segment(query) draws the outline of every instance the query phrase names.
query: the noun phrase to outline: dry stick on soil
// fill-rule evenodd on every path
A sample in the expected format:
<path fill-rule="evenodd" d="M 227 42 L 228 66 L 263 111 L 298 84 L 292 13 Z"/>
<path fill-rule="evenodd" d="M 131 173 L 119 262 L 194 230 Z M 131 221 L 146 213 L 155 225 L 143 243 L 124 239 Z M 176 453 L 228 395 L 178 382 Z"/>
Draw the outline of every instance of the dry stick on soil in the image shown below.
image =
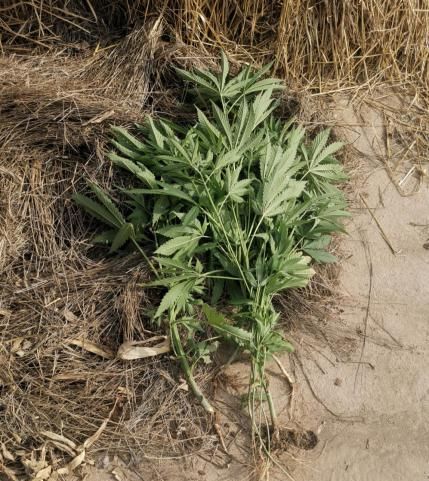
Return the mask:
<path fill-rule="evenodd" d="M 391 251 L 394 255 L 401 253 L 401 250 L 396 250 L 393 246 L 391 242 L 388 238 L 385 232 L 377 218 L 368 205 L 364 198 L 360 193 L 359 196 L 367 209 L 369 213 L 375 222 L 380 231 L 381 235 Z"/>
<path fill-rule="evenodd" d="M 385 121 L 386 129 L 386 143 L 387 159 L 384 159 L 384 162 L 387 173 L 391 181 L 394 185 L 398 193 L 403 197 L 407 197 L 412 196 L 418 193 L 422 184 L 424 174 L 422 170 L 413 165 L 406 176 L 399 182 L 396 181 L 394 177 L 394 173 L 390 165 L 391 157 L 390 134 L 391 136 L 390 127 L 390 118 L 387 116 L 385 111 L 383 111 Z M 418 183 L 411 192 L 406 193 L 401 186 L 416 168 L 419 174 L 419 179 Z M 404 161 L 407 155 L 415 145 L 417 141 L 415 138 L 408 146 L 398 162 L 395 164 L 395 169 Z"/>
<path fill-rule="evenodd" d="M 345 422 L 353 422 L 361 420 L 361 418 L 357 416 L 346 416 L 336 413 L 328 407 L 315 391 L 307 374 L 304 368 L 302 361 L 299 356 L 295 352 L 294 357 L 300 367 L 307 384 L 313 396 L 325 409 L 325 410 L 338 419 Z"/>
<path fill-rule="evenodd" d="M 263 63 L 274 57 L 278 71 L 282 71 L 291 83 L 324 89 L 330 83 L 339 86 L 356 82 L 366 82 L 381 71 L 384 79 L 411 79 L 422 85 L 428 85 L 427 37 L 429 32 L 429 14 L 424 0 L 408 3 L 395 0 L 368 0 L 364 6 L 356 0 L 347 2 L 340 11 L 334 3 L 326 2 L 315 3 L 309 0 L 273 2 L 265 0 L 245 0 L 239 10 L 232 2 L 218 2 L 212 9 L 202 0 L 187 2 L 179 10 L 173 0 L 162 2 L 134 2 L 132 8 L 127 0 L 114 0 L 108 3 L 95 0 L 88 2 L 69 1 L 67 10 L 56 7 L 53 3 L 40 0 L 18 3 L 13 0 L 3 0 L 1 30 L 3 51 L 42 51 L 60 47 L 77 47 L 84 40 L 94 45 L 111 32 L 121 32 L 130 25 L 141 25 L 161 16 L 165 25 L 165 32 L 182 45 L 199 48 L 207 59 L 213 50 L 221 48 L 232 53 L 242 61 Z M 202 62 L 185 53 L 183 57 L 188 61 Z M 56 20 L 55 31 L 52 27 L 52 17 Z M 164 41 L 166 50 L 172 47 Z"/>
<path fill-rule="evenodd" d="M 68 200 L 74 185 L 82 186 L 81 176 L 97 172 L 97 178 L 105 183 L 106 164 L 101 165 L 96 157 L 103 143 L 104 121 L 82 130 L 81 123 L 115 107 L 115 124 L 138 119 L 141 112 L 117 105 L 110 97 L 98 95 L 95 86 L 73 79 L 76 63 L 73 58 L 59 65 L 53 58 L 29 59 L 22 63 L 12 59 L 1 59 L 0 76 L 8 72 L 7 81 L 0 83 L 0 99 L 3 107 L 0 128 L 0 144 L 2 148 L 0 159 L 0 231 L 7 230 L 7 235 L 0 244 L 1 297 L 0 330 L 3 341 L 25 336 L 21 344 L 31 343 L 32 347 L 24 349 L 24 363 L 4 344 L 0 346 L 0 384 L 6 394 L 1 400 L 3 408 L 0 418 L 3 432 L 7 435 L 9 450 L 23 449 L 22 440 L 37 447 L 42 441 L 39 431 L 54 431 L 61 422 L 64 431 L 77 442 L 91 435 L 111 407 L 112 393 L 127 385 L 127 395 L 117 425 L 106 427 L 107 434 L 98 441 L 99 448 L 114 444 L 119 449 L 127 443 L 148 453 L 169 450 L 173 453 L 194 449 L 173 433 L 168 444 L 167 435 L 179 423 L 186 423 L 200 449 L 209 449 L 214 444 L 209 429 L 201 419 L 201 412 L 188 401 L 186 393 L 171 389 L 171 384 L 159 375 L 160 361 L 152 360 L 124 369 L 123 363 L 94 356 L 85 347 L 103 346 L 115 352 L 122 339 L 147 338 L 142 313 L 148 304 L 144 290 L 128 288 L 130 277 L 137 275 L 141 282 L 147 278 L 137 257 L 101 261 L 88 258 L 87 232 L 83 218 Z M 64 345 L 64 339 L 84 339 L 89 341 L 78 347 Z M 43 168 L 45 176 L 33 166 L 36 160 Z M 32 88 L 25 86 L 30 71 L 32 79 Z M 64 319 L 65 308 L 76 314 Z M 52 91 L 58 91 L 61 101 L 52 98 Z M 22 379 L 31 379 L 31 383 L 23 385 Z M 18 431 L 21 437 L 12 441 Z"/>
<path fill-rule="evenodd" d="M 364 327 L 363 338 L 359 360 L 355 375 L 354 386 L 354 390 L 356 387 L 357 379 L 359 371 L 361 366 L 366 344 L 368 324 L 368 321 L 370 314 L 372 296 L 373 284 L 373 265 L 371 252 L 369 244 L 363 232 L 360 229 L 359 231 L 364 249 L 366 261 L 368 266 L 368 274 L 369 278 L 367 300 L 364 321 Z"/>
<path fill-rule="evenodd" d="M 218 421 L 218 415 L 216 411 L 214 414 L 214 419 L 213 426 L 219 439 L 221 445 L 225 453 L 229 454 L 228 449 L 225 443 L 224 438 L 222 431 L 222 429 Z"/>
<path fill-rule="evenodd" d="M 371 319 L 373 320 L 375 324 L 379 326 L 380 329 L 384 332 L 396 343 L 399 348 L 403 348 L 404 347 L 402 343 L 387 330 L 374 316 L 375 315 L 370 314 Z"/>
<path fill-rule="evenodd" d="M 288 413 L 290 421 L 292 419 L 294 402 L 294 382 L 289 374 L 286 370 L 278 357 L 273 354 L 272 356 L 277 365 L 287 381 L 289 385 L 291 392 L 289 398 L 289 406 Z"/>

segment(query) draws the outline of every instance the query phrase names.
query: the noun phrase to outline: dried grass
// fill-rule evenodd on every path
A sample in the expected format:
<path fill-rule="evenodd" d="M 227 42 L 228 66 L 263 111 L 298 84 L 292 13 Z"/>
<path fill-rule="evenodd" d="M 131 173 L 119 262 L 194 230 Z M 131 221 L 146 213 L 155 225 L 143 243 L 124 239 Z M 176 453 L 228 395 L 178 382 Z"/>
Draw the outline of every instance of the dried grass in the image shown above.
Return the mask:
<path fill-rule="evenodd" d="M 126 446 L 137 449 L 144 446 L 146 455 L 180 455 L 184 452 L 204 451 L 213 445 L 209 424 L 199 407 L 191 402 L 179 379 L 181 375 L 167 356 L 129 362 L 108 358 L 126 341 L 143 341 L 158 334 L 144 316 L 148 294 L 136 285 L 148 277 L 139 257 L 131 256 L 118 259 L 106 259 L 88 244 L 90 221 L 70 199 L 73 192 L 84 188 L 84 178 L 91 177 L 108 187 L 113 179 L 110 166 L 103 155 L 107 127 L 112 122 L 125 124 L 143 117 L 141 91 L 122 104 L 80 77 L 84 65 L 71 58 L 63 59 L 40 56 L 18 60 L 11 57 L 2 59 L 0 66 L 1 83 L 0 94 L 1 115 L 0 130 L 0 333 L 0 444 L 5 443 L 9 452 L 16 453 L 22 469 L 31 455 L 39 456 L 47 441 L 43 431 L 60 433 L 78 444 L 93 435 L 115 405 L 113 416 L 98 442 L 98 448 L 109 447 L 119 452 Z M 48 457 L 54 468 L 62 463 L 62 455 L 48 442 Z M 200 374 L 200 382 L 204 383 L 204 373 Z"/>
<path fill-rule="evenodd" d="M 207 56 L 215 49 L 223 48 L 236 58 L 254 62 L 263 62 L 274 59 L 279 70 L 288 80 L 296 85 L 304 84 L 323 89 L 330 79 L 341 84 L 382 80 L 412 79 L 428 85 L 429 77 L 428 63 L 429 11 L 426 0 L 388 0 L 348 1 L 284 0 L 277 2 L 254 0 L 244 0 L 240 2 L 196 0 L 155 2 L 144 0 L 113 0 L 107 3 L 100 0 L 88 0 L 81 2 L 58 0 L 34 0 L 27 2 L 5 0 L 0 11 L 1 44 L 4 51 L 26 52 L 30 49 L 45 50 L 63 48 L 77 52 L 98 46 L 110 48 L 116 39 L 124 36 L 140 26 L 156 20 L 164 25 L 164 38 L 169 44 L 179 43 L 194 47 Z"/>

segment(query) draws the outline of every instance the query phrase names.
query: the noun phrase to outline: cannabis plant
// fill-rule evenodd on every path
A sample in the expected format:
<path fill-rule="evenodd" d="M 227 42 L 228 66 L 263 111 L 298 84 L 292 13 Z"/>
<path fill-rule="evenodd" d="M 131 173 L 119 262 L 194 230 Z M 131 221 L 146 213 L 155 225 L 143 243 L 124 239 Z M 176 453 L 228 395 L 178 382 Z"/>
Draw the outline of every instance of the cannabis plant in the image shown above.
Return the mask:
<path fill-rule="evenodd" d="M 123 199 L 119 206 L 95 184 L 90 184 L 94 197 L 76 194 L 74 200 L 109 228 L 94 238 L 95 242 L 109 244 L 111 254 L 130 245 L 139 250 L 154 273 L 154 280 L 146 285 L 161 289 L 162 296 L 152 319 L 169 330 L 172 346 L 192 390 L 207 411 L 212 412 L 212 407 L 195 382 L 192 371 L 197 361 L 208 361 L 220 338 L 251 354 L 251 377 L 249 381 L 248 406 L 256 426 L 255 411 L 267 402 L 274 427 L 275 415 L 265 371 L 266 362 L 278 351 L 291 351 L 292 347 L 277 328 L 280 315 L 274 304 L 275 297 L 288 289 L 306 286 L 313 273 L 312 262 L 330 262 L 336 259 L 326 250 L 332 233 L 342 230 L 340 219 L 346 215 L 344 196 L 334 185 L 346 178 L 333 154 L 342 146 L 337 142 L 328 144 L 329 131 L 320 132 L 311 142 L 307 140 L 303 129 L 291 121 L 284 123 L 273 114 L 279 103 L 274 94 L 283 87 L 279 80 L 265 77 L 270 65 L 255 73 L 248 67 L 235 76 L 230 75 L 228 61 L 223 54 L 219 74 L 198 70 L 191 72 L 178 70 L 190 87 L 196 114 L 195 123 L 185 125 L 148 117 L 145 125 L 136 125 L 136 135 L 121 127 L 112 127 L 114 151 L 108 155 L 114 165 L 131 173 L 135 183 L 132 188 L 120 189 L 116 196 Z"/>

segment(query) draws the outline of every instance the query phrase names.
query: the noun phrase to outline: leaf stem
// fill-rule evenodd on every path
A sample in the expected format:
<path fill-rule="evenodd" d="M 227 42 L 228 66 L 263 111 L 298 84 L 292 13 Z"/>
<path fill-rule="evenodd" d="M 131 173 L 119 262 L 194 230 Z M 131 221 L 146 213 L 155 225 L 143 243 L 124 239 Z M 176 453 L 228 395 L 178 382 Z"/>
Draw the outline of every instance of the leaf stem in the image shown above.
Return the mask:
<path fill-rule="evenodd" d="M 155 274 L 156 278 L 159 278 L 159 274 L 157 270 L 146 254 L 138 243 L 133 237 L 131 240 L 139 252 L 143 257 L 147 263 L 154 274 Z"/>
<path fill-rule="evenodd" d="M 181 363 L 181 367 L 185 376 L 187 382 L 193 393 L 207 413 L 213 414 L 214 410 L 196 382 L 193 376 L 192 371 L 182 344 L 178 330 L 177 326 L 177 322 L 174 321 L 170 323 L 170 330 L 173 347 L 177 357 Z"/>

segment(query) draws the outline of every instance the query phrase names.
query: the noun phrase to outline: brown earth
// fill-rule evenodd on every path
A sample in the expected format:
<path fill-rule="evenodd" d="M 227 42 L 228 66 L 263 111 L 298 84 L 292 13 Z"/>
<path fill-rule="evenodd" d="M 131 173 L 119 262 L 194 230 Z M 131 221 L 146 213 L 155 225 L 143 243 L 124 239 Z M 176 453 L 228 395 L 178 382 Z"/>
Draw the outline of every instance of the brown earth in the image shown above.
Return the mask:
<path fill-rule="evenodd" d="M 367 109 L 361 112 L 366 120 L 366 126 L 342 129 L 342 133 L 362 154 L 362 170 L 360 177 L 366 179 L 356 191 L 352 218 L 348 226 L 348 235 L 343 241 L 345 256 L 340 275 L 340 287 L 345 300 L 342 319 L 359 334 L 361 347 L 353 354 L 353 363 L 329 362 L 321 356 L 315 356 L 325 372 L 321 373 L 314 363 L 308 363 L 308 371 L 313 387 L 325 404 L 340 416 L 329 416 L 322 406 L 304 388 L 299 404 L 302 408 L 301 421 L 319 431 L 320 445 L 293 473 L 296 480 L 309 481 L 421 481 L 429 479 L 429 356 L 429 253 L 427 249 L 429 234 L 429 192 L 427 179 L 417 195 L 402 197 L 377 159 L 386 157 L 384 122 L 379 112 Z M 340 101 L 337 117 L 340 122 L 358 125 L 359 118 L 352 107 Z M 349 416 L 362 418 L 360 422 L 346 422 Z M 414 180 L 410 178 L 401 185 L 409 189 Z M 395 102 L 398 98 L 391 97 L 388 101 Z M 405 173 L 411 168 L 404 165 Z"/>

